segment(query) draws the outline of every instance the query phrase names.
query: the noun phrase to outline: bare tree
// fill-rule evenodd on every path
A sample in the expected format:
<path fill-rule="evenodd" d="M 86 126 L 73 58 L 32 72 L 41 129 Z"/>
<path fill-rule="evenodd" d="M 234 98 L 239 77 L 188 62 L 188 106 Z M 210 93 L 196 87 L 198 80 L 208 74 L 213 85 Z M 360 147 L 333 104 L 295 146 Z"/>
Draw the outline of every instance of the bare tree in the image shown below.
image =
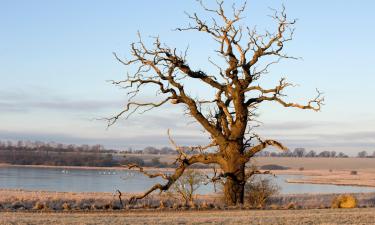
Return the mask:
<path fill-rule="evenodd" d="M 115 54 L 116 59 L 130 69 L 125 80 L 112 82 L 128 90 L 129 101 L 121 112 L 108 119 L 109 126 L 113 124 L 122 116 L 126 118 L 138 111 L 143 112 L 165 105 L 169 103 L 184 106 L 187 114 L 199 123 L 210 136 L 211 142 L 205 146 L 190 147 L 190 150 L 198 150 L 199 154 L 187 155 L 187 148 L 181 148 L 174 144 L 178 152 L 176 161 L 177 167 L 173 174 L 153 174 L 166 179 L 166 184 L 157 184 L 142 195 L 134 196 L 133 200 L 141 199 L 156 190 L 165 191 L 180 177 L 189 166 L 198 163 L 218 165 L 224 171 L 221 178 L 225 180 L 224 191 L 227 205 L 243 204 L 246 178 L 245 164 L 258 152 L 270 146 L 284 150 L 288 149 L 276 140 L 263 140 L 257 135 L 252 133 L 256 120 L 256 110 L 260 104 L 267 102 L 275 102 L 284 107 L 291 107 L 319 111 L 323 100 L 319 91 L 317 97 L 309 101 L 304 105 L 285 101 L 284 89 L 294 86 L 283 77 L 274 88 L 265 88 L 261 86 L 260 78 L 267 74 L 270 67 L 283 59 L 294 58 L 284 53 L 284 46 L 293 39 L 294 27 L 296 20 L 288 20 L 284 7 L 280 12 L 273 9 L 271 17 L 276 23 L 276 32 L 259 33 L 255 28 L 246 27 L 240 24 L 246 6 L 246 2 L 240 7 L 233 6 L 229 14 L 222 1 L 218 1 L 215 9 L 209 8 L 200 1 L 201 6 L 210 17 L 204 19 L 195 14 L 187 14 L 191 23 L 186 27 L 175 29 L 179 31 L 193 31 L 205 33 L 217 43 L 218 47 L 216 51 L 223 61 L 209 59 L 210 63 L 218 70 L 217 74 L 210 74 L 190 66 L 187 61 L 187 51 L 178 52 L 176 48 L 171 48 L 161 42 L 158 36 L 154 38 L 152 46 L 147 46 L 139 34 L 139 41 L 131 45 L 131 59 L 122 59 Z M 209 98 L 193 97 L 186 85 L 186 81 L 203 84 L 216 94 Z M 163 97 L 160 101 L 144 102 L 136 99 L 144 89 L 148 89 L 152 86 L 156 87 L 158 96 Z"/>

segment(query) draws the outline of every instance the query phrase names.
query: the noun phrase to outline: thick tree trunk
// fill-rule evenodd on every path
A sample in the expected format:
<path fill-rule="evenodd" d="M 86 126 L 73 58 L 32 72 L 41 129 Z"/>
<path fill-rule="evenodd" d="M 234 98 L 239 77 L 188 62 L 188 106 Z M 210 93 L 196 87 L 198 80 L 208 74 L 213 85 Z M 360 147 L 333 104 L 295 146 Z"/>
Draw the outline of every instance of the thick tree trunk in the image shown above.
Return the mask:
<path fill-rule="evenodd" d="M 246 181 L 245 178 L 245 163 L 242 157 L 241 151 L 242 145 L 235 144 L 227 147 L 227 151 L 231 152 L 230 157 L 227 161 L 226 165 L 223 168 L 226 179 L 224 186 L 224 193 L 225 203 L 229 206 L 237 205 L 239 204 L 243 204 L 244 200 L 244 186 Z"/>
<path fill-rule="evenodd" d="M 245 183 L 244 174 L 244 166 L 242 170 L 243 171 L 236 173 L 238 174 L 230 173 L 226 173 L 227 177 L 227 179 L 224 185 L 224 191 L 225 203 L 229 206 L 241 204 L 243 204 L 244 200 L 244 187 Z"/>

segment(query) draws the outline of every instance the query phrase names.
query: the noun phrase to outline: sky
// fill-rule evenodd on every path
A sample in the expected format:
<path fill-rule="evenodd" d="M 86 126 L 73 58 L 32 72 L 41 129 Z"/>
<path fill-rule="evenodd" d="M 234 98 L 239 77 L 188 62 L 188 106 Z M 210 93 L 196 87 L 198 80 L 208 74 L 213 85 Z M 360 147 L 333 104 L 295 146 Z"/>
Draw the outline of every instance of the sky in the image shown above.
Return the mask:
<path fill-rule="evenodd" d="M 122 80 L 128 70 L 114 59 L 112 52 L 116 52 L 120 57 L 129 56 L 130 44 L 137 40 L 137 31 L 141 32 L 146 42 L 151 43 L 149 36 L 160 36 L 162 41 L 181 50 L 189 46 L 189 66 L 204 70 L 212 70 L 206 58 L 214 55 L 215 45 L 207 36 L 191 32 L 175 32 L 174 28 L 187 25 L 188 21 L 184 12 L 196 12 L 203 17 L 208 17 L 195 0 L 178 1 L 166 0 L 162 1 L 70 0 L 61 1 L 33 0 L 0 0 L 0 140 L 35 140 L 79 144 L 102 144 L 109 148 L 123 149 L 150 146 L 168 146 L 167 129 L 171 129 L 171 133 L 181 145 L 203 144 L 207 139 L 198 125 L 182 115 L 182 110 L 171 105 L 140 115 L 135 115 L 129 120 L 122 120 L 108 129 L 105 122 L 97 118 L 109 117 L 119 112 L 126 103 L 126 96 L 124 91 L 110 84 L 107 80 Z M 288 90 L 288 99 L 302 103 L 314 96 L 316 87 L 325 94 L 325 105 L 320 112 L 284 108 L 275 104 L 264 105 L 259 111 L 262 126 L 257 130 L 263 137 L 277 139 L 291 148 L 300 147 L 317 150 L 335 150 L 353 154 L 361 150 L 375 151 L 375 107 L 374 100 L 375 68 L 374 15 L 375 2 L 370 0 L 356 1 L 321 0 L 309 1 L 288 0 L 284 1 L 266 0 L 250 0 L 242 23 L 251 27 L 256 26 L 260 30 L 274 28 L 274 23 L 267 15 L 273 12 L 268 8 L 280 9 L 285 4 L 288 17 L 298 19 L 294 40 L 286 48 L 289 54 L 303 59 L 283 61 L 274 67 L 263 82 L 270 87 L 282 76 L 299 86 Z M 193 91 L 196 95 L 203 96 L 209 92 L 206 88 L 199 88 Z M 155 96 L 147 90 L 142 98 L 146 100 Z M 206 0 L 209 6 L 214 2 Z"/>

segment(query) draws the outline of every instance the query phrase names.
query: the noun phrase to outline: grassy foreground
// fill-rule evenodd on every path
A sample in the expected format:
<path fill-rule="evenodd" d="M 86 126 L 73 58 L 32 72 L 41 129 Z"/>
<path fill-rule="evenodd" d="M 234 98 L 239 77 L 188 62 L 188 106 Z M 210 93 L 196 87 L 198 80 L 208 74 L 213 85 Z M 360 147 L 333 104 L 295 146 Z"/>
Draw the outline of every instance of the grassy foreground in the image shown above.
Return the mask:
<path fill-rule="evenodd" d="M 375 223 L 375 208 L 365 208 L 363 209 L 325 209 L 303 210 L 249 210 L 205 211 L 169 211 L 119 212 L 71 213 L 44 213 L 4 212 L 0 213 L 0 224 L 294 224 L 292 225 L 301 224 L 371 224 Z"/>

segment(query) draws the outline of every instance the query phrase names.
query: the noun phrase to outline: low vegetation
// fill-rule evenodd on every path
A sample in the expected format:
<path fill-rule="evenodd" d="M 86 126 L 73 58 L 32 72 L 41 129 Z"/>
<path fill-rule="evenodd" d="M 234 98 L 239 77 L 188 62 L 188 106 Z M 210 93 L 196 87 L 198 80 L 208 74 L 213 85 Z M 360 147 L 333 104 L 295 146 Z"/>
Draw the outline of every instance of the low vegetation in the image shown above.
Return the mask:
<path fill-rule="evenodd" d="M 279 192 L 280 188 L 280 187 L 275 184 L 271 179 L 262 177 L 263 176 L 254 176 L 246 183 L 245 188 L 245 198 L 250 207 L 255 208 L 265 208 L 266 206 L 266 202 L 270 197 L 275 195 Z"/>
<path fill-rule="evenodd" d="M 205 175 L 197 170 L 188 169 L 176 182 L 175 182 L 169 192 L 171 197 L 179 197 L 185 204 L 186 205 L 194 206 L 194 202 L 197 189 L 207 182 L 207 179 Z"/>
<path fill-rule="evenodd" d="M 286 170 L 290 168 L 283 166 L 282 166 L 275 164 L 268 164 L 266 165 L 260 166 L 260 169 L 265 170 Z"/>
<path fill-rule="evenodd" d="M 265 202 L 263 197 L 255 201 L 249 201 L 249 195 L 244 205 L 235 207 L 228 208 L 222 200 L 222 196 L 218 194 L 214 195 L 195 195 L 191 202 L 193 204 L 187 204 L 179 198 L 172 198 L 167 194 L 160 194 L 151 195 L 144 199 L 140 200 L 133 204 L 129 204 L 128 200 L 132 193 L 122 193 L 122 198 L 123 204 L 119 201 L 118 193 L 80 193 L 58 192 L 31 191 L 15 190 L 0 190 L 0 211 L 102 211 L 125 210 L 142 210 L 149 209 L 178 210 L 194 209 L 198 210 L 227 209 L 247 209 L 260 208 L 254 202 L 260 202 L 263 204 L 261 208 L 266 209 L 304 209 L 331 208 L 335 202 L 341 202 L 336 208 L 348 208 L 352 201 L 352 197 L 356 199 L 355 207 L 366 208 L 371 207 L 375 207 L 375 194 L 371 193 L 351 194 L 350 197 L 339 197 L 334 194 L 304 194 L 282 195 L 278 194 L 267 197 Z M 257 195 L 258 197 L 265 195 Z"/>
<path fill-rule="evenodd" d="M 348 194 L 344 194 L 346 195 L 340 195 L 334 198 L 332 202 L 332 208 L 356 208 L 358 204 L 357 202 L 358 202 L 355 196 Z"/>

